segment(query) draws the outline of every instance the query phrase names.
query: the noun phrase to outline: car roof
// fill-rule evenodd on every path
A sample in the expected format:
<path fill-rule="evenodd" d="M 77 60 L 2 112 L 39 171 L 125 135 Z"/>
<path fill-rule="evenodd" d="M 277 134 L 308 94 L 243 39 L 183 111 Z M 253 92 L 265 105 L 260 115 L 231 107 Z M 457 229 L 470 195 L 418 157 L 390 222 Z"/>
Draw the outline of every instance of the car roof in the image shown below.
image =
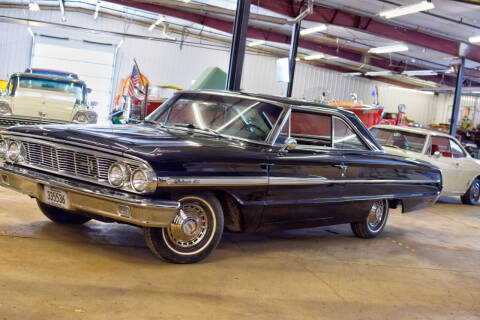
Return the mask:
<path fill-rule="evenodd" d="M 184 90 L 183 93 L 223 94 L 231 96 L 256 98 L 265 100 L 269 100 L 275 102 L 286 105 L 290 105 L 309 108 L 309 106 L 312 110 L 316 110 L 315 107 L 319 107 L 337 111 L 346 115 L 354 115 L 354 113 L 350 111 L 338 107 L 315 102 L 302 99 L 296 99 L 278 96 L 272 95 L 251 93 L 240 91 L 211 90 Z"/>
<path fill-rule="evenodd" d="M 62 76 L 52 76 L 40 74 L 32 73 L 22 73 L 18 72 L 11 75 L 11 77 L 25 77 L 39 79 L 51 80 L 53 81 L 71 83 L 76 83 L 85 85 L 85 81 L 77 79 L 73 78 L 70 78 Z"/>
<path fill-rule="evenodd" d="M 428 129 L 414 127 L 410 127 L 394 125 L 376 125 L 371 128 L 378 128 L 390 130 L 394 130 L 408 132 L 427 135 L 438 136 L 453 138 L 451 135 L 437 131 L 432 130 Z"/>
<path fill-rule="evenodd" d="M 64 76 L 73 78 L 78 79 L 78 75 L 74 73 L 63 71 L 56 70 L 52 69 L 38 68 L 28 68 L 26 69 L 25 69 L 24 73 L 32 73 L 41 72 L 52 73 L 60 75 L 64 75 Z"/>

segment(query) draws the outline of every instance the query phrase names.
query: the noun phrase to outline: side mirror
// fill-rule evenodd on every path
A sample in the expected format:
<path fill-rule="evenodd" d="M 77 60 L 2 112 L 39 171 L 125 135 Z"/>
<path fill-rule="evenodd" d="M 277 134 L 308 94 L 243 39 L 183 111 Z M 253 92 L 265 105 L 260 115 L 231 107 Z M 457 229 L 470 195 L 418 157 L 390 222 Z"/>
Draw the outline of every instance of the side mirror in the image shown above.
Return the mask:
<path fill-rule="evenodd" d="M 297 145 L 297 143 L 296 139 L 292 138 L 293 137 L 288 137 L 285 141 L 283 147 L 282 146 L 282 151 L 285 150 L 292 150 L 296 149 Z"/>
<path fill-rule="evenodd" d="M 438 151 L 435 151 L 433 155 L 435 158 L 439 158 L 443 155 Z"/>

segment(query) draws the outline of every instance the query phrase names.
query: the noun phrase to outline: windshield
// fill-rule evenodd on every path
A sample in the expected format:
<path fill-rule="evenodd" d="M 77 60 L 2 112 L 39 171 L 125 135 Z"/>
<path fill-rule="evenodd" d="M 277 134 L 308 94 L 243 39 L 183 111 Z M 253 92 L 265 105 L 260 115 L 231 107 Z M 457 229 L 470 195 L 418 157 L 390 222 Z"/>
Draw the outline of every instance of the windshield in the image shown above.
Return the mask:
<path fill-rule="evenodd" d="M 147 118 L 148 121 L 154 121 L 172 127 L 181 127 L 193 129 L 199 129 L 216 133 L 254 141 L 263 142 L 266 140 L 277 122 L 283 110 L 281 107 L 258 101 L 234 97 L 230 97 L 202 94 L 194 94 L 181 96 L 163 108 L 158 109 Z"/>
<path fill-rule="evenodd" d="M 370 131 L 379 143 L 383 146 L 391 147 L 421 153 L 424 147 L 426 139 L 426 135 L 422 134 L 415 133 L 392 129 L 372 128 Z"/>
<path fill-rule="evenodd" d="M 85 103 L 85 89 L 83 84 L 81 83 L 66 82 L 35 78 L 21 77 L 19 83 L 18 88 L 31 89 L 43 90 L 68 94 L 75 95 L 77 104 Z"/>

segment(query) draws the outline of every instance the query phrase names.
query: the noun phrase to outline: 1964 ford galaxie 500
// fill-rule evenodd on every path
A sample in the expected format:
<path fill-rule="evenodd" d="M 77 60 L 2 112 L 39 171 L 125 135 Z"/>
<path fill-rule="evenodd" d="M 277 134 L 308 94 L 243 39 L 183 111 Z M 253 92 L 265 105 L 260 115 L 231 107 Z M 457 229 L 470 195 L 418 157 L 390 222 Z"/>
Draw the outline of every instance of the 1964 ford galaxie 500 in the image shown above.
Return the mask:
<path fill-rule="evenodd" d="M 175 263 L 193 263 L 205 258 L 219 243 L 224 229 L 239 232 L 291 228 L 301 228 L 346 223 L 350 223 L 354 234 L 363 238 L 377 237 L 384 228 L 390 208 L 401 204 L 404 212 L 426 207 L 434 203 L 441 190 L 441 174 L 437 168 L 427 163 L 386 154 L 357 117 L 352 113 L 319 104 L 268 96 L 212 91 L 187 91 L 175 94 L 141 124 L 109 127 L 61 125 L 12 127 L 5 131 L 0 146 L 0 154 L 6 161 L 0 165 L 0 184 L 36 198 L 41 211 L 54 222 L 80 224 L 92 219 L 121 222 L 143 227 L 146 243 L 155 255 Z"/>

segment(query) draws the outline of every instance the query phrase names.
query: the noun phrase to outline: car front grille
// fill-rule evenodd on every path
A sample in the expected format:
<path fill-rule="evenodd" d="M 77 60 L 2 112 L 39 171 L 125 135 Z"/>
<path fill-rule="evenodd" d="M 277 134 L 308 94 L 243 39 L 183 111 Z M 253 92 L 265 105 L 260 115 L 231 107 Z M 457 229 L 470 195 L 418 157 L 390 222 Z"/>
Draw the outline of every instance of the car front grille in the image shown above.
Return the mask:
<path fill-rule="evenodd" d="M 33 140 L 13 139 L 21 142 L 25 149 L 25 161 L 20 164 L 30 167 L 51 172 L 70 177 L 76 177 L 82 180 L 108 185 L 108 169 L 114 163 L 119 161 L 124 162 L 131 172 L 140 167 L 142 164 L 133 160 L 107 156 L 97 152 L 66 146 L 49 143 L 38 142 Z"/>

